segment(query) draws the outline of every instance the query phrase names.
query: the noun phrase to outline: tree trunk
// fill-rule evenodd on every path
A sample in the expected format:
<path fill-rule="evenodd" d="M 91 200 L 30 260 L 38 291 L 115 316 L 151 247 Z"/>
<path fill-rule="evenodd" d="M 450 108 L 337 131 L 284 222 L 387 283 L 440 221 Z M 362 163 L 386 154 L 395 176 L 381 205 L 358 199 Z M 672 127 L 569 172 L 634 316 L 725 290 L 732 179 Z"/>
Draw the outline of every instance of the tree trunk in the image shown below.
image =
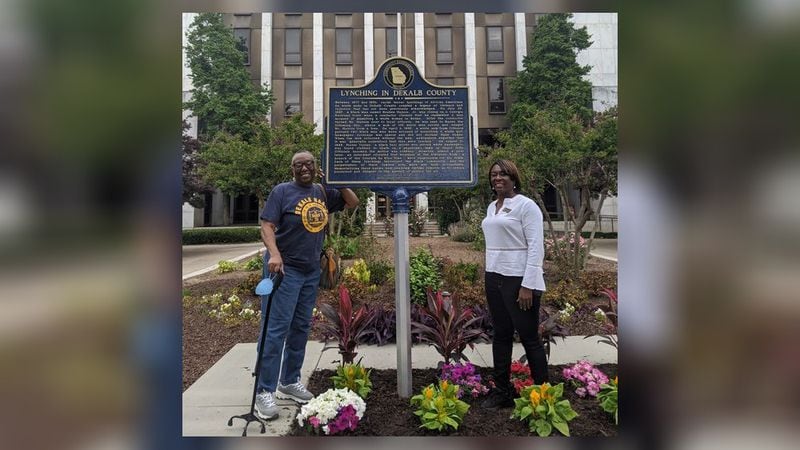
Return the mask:
<path fill-rule="evenodd" d="M 583 258 L 582 266 L 586 267 L 585 266 L 586 262 L 588 259 L 589 252 L 592 247 L 593 242 L 595 234 L 599 227 L 599 217 L 602 210 L 603 203 L 607 196 L 607 191 L 603 191 L 601 194 L 596 213 L 595 214 L 595 221 L 591 231 L 589 239 L 587 243 L 587 251 Z"/>
<path fill-rule="evenodd" d="M 552 218 L 546 208 L 543 199 L 541 195 L 535 188 L 531 183 L 531 192 L 533 192 L 534 199 L 537 204 L 540 208 L 548 225 L 550 236 L 555 244 L 556 238 L 553 222 Z M 562 256 L 559 248 L 555 245 L 552 246 L 557 258 Z"/>

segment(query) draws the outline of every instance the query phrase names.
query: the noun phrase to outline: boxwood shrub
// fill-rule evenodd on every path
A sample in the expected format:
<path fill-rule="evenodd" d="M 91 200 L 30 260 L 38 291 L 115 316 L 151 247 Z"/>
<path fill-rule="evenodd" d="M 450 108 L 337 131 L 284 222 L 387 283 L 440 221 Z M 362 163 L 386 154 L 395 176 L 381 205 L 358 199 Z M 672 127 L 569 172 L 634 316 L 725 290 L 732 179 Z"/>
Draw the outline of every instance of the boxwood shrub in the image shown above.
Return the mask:
<path fill-rule="evenodd" d="M 235 228 L 198 228 L 183 230 L 182 235 L 182 245 L 188 245 L 215 244 L 240 243 L 257 242 L 261 241 L 260 231 L 260 227 L 239 227 Z"/>

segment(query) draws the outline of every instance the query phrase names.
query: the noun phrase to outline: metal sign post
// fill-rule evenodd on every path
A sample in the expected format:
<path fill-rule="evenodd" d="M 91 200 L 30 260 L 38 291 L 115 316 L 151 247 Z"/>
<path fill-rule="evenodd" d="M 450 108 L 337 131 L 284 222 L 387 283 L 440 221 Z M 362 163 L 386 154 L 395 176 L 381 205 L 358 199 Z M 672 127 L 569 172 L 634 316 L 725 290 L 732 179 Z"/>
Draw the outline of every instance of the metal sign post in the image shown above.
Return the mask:
<path fill-rule="evenodd" d="M 393 197 L 394 230 L 395 242 L 394 260 L 395 268 L 396 335 L 397 357 L 397 372 L 398 394 L 401 398 L 409 398 L 412 393 L 411 362 L 410 294 L 409 262 L 408 203 L 408 193 L 403 187 L 395 191 Z"/>

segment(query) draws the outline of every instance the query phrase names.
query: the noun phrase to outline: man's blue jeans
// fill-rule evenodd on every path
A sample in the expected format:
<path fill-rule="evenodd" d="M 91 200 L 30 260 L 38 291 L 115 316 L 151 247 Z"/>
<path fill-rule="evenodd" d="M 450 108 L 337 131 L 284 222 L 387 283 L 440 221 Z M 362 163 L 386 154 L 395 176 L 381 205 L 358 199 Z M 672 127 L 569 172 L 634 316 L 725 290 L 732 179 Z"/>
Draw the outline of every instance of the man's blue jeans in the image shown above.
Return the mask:
<path fill-rule="evenodd" d="M 277 289 L 273 295 L 263 352 L 261 354 L 261 364 L 257 391 L 275 392 L 278 380 L 284 385 L 294 383 L 299 380 L 309 332 L 312 313 L 316 300 L 320 276 L 320 268 L 307 272 L 288 266 L 284 266 L 284 274 Z M 261 296 L 262 326 L 266 311 L 268 296 Z"/>

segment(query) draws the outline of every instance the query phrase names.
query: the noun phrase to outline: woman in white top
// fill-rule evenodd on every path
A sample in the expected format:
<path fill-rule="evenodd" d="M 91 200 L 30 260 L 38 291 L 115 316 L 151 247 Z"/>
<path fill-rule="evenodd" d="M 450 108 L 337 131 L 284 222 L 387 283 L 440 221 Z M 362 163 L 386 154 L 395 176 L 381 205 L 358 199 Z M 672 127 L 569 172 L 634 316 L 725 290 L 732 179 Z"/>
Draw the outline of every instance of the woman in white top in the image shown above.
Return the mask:
<path fill-rule="evenodd" d="M 546 355 L 538 332 L 540 301 L 545 287 L 542 268 L 544 252 L 542 214 L 535 202 L 520 193 L 521 182 L 519 171 L 513 162 L 506 160 L 497 160 L 489 170 L 489 183 L 497 199 L 489 205 L 482 227 L 486 243 L 486 261 L 485 290 L 494 328 L 492 348 L 496 388 L 483 403 L 483 407 L 492 408 L 514 406 L 513 399 L 516 395 L 510 380 L 514 330 L 518 332 L 530 366 L 534 383 L 539 384 L 548 381 Z"/>

